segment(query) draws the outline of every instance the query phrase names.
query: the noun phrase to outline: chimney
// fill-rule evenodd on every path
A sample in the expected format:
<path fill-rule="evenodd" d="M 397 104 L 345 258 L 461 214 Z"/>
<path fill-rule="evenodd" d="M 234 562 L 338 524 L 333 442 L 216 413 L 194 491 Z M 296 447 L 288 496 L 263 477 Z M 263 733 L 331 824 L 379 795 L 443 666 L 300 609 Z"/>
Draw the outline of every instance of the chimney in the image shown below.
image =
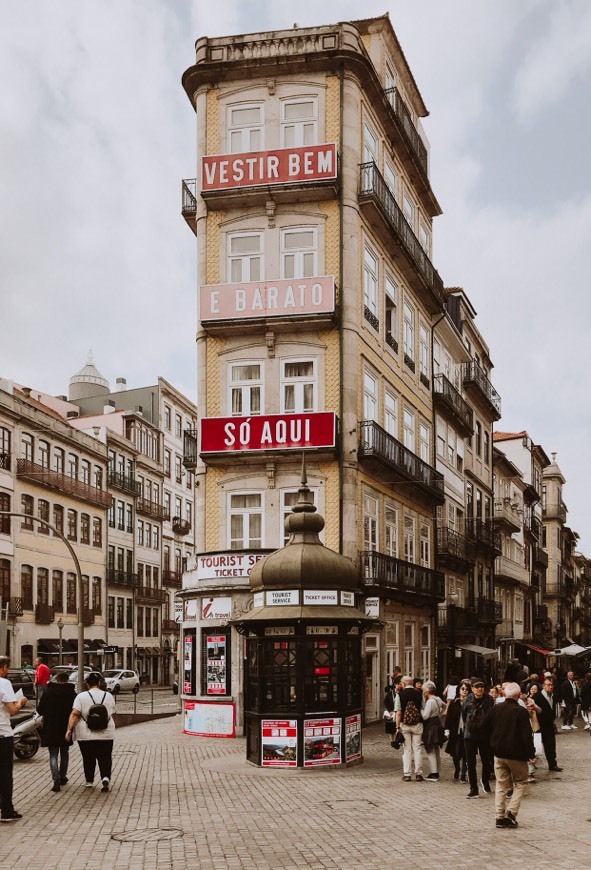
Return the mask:
<path fill-rule="evenodd" d="M 113 400 L 108 400 L 104 406 L 103 411 L 104 415 L 113 413 L 115 410 L 115 401 Z"/>
<path fill-rule="evenodd" d="M 120 377 L 116 379 L 116 390 L 119 392 L 124 391 L 127 385 L 127 383 L 126 378 Z"/>
<path fill-rule="evenodd" d="M 67 419 L 75 419 L 79 417 L 79 412 L 77 411 L 72 410 L 67 412 Z"/>
<path fill-rule="evenodd" d="M 31 388 L 29 387 L 22 387 L 22 392 L 26 398 L 30 398 L 31 394 Z"/>

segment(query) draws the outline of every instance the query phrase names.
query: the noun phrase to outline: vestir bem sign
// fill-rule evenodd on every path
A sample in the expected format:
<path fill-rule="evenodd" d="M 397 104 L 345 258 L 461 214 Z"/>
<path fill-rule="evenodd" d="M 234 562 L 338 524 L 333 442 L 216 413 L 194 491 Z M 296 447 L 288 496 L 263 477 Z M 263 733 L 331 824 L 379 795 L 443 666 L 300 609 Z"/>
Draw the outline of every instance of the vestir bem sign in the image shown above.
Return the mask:
<path fill-rule="evenodd" d="M 304 279 L 287 279 L 265 282 L 236 283 L 201 286 L 200 291 L 200 320 L 205 321 L 221 321 L 263 316 L 272 317 L 306 314 L 331 313 L 335 308 L 335 284 L 333 275 Z"/>
<path fill-rule="evenodd" d="M 201 192 L 253 186 L 283 184 L 331 179 L 337 178 L 337 156 L 335 143 L 321 145 L 279 149 L 267 151 L 207 156 L 202 157 Z"/>
<path fill-rule="evenodd" d="M 293 414 L 241 417 L 219 417 L 203 418 L 201 422 L 201 453 L 209 453 L 318 448 L 334 447 L 336 442 L 336 414 L 329 412 Z"/>

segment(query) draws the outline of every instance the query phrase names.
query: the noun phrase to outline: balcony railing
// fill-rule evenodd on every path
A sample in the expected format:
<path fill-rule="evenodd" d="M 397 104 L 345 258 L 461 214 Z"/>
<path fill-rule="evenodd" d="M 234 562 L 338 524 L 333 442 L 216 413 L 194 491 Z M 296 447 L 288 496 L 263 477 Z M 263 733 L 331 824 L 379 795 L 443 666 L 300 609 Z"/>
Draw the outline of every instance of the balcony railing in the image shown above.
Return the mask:
<path fill-rule="evenodd" d="M 26 479 L 32 482 L 84 500 L 105 509 L 111 505 L 111 496 L 109 492 L 90 485 L 70 476 L 60 472 L 53 471 L 43 466 L 26 459 L 17 459 L 17 477 Z"/>
<path fill-rule="evenodd" d="M 172 527 L 173 533 L 181 535 L 187 535 L 191 529 L 191 525 L 190 521 L 179 517 L 173 517 L 172 522 Z"/>
<path fill-rule="evenodd" d="M 11 471 L 11 453 L 0 453 L 0 469 L 2 470 Z"/>
<path fill-rule="evenodd" d="M 433 376 L 433 400 L 440 408 L 445 409 L 451 414 L 453 420 L 458 426 L 464 436 L 471 437 L 474 431 L 473 416 L 473 411 L 465 401 L 459 392 L 444 374 L 440 373 Z"/>
<path fill-rule="evenodd" d="M 566 591 L 565 588 L 565 584 L 563 579 L 555 580 L 549 580 L 547 579 L 545 591 L 545 595 L 558 596 L 564 596 Z"/>
<path fill-rule="evenodd" d="M 372 204 L 381 215 L 387 229 L 388 235 L 393 234 L 403 253 L 406 260 L 420 276 L 421 287 L 426 290 L 432 312 L 442 311 L 444 302 L 444 284 L 403 214 L 387 184 L 374 162 L 360 164 L 360 176 L 359 199 L 361 205 L 367 202 Z M 397 251 L 391 248 L 391 255 L 396 259 Z M 412 281 L 413 275 L 409 274 L 408 278 Z"/>
<path fill-rule="evenodd" d="M 524 518 L 524 528 L 536 541 L 539 540 L 541 533 L 541 526 L 540 522 L 538 518 L 534 516 L 526 514 Z"/>
<path fill-rule="evenodd" d="M 467 518 L 465 522 L 465 527 L 466 537 L 473 542 L 479 547 L 486 549 L 491 553 L 500 554 L 501 550 L 501 541 L 499 533 L 495 531 L 490 521 L 484 521 L 478 518 Z"/>
<path fill-rule="evenodd" d="M 177 634 L 180 633 L 180 624 L 174 620 L 168 619 L 164 619 L 162 622 L 162 633 L 173 633 Z"/>
<path fill-rule="evenodd" d="M 385 89 L 385 94 L 392 108 L 397 121 L 404 133 L 405 138 L 414 155 L 415 155 L 426 179 L 428 175 L 428 154 L 427 149 L 414 124 L 409 110 L 399 91 L 396 87 Z"/>
<path fill-rule="evenodd" d="M 95 611 L 87 608 L 83 608 L 81 613 L 82 619 L 82 624 L 86 627 L 92 626 L 95 621 Z"/>
<path fill-rule="evenodd" d="M 498 555 L 495 561 L 495 576 L 504 580 L 525 585 L 529 585 L 529 572 L 523 562 L 517 562 L 503 555 Z"/>
<path fill-rule="evenodd" d="M 141 586 L 136 589 L 136 601 L 144 601 L 150 603 L 163 603 L 166 599 L 166 593 L 161 589 L 143 586 Z"/>
<path fill-rule="evenodd" d="M 502 525 L 514 532 L 521 530 L 521 520 L 522 514 L 512 504 L 509 498 L 495 500 L 494 505 L 494 518 L 497 525 Z"/>
<path fill-rule="evenodd" d="M 558 519 L 564 523 L 567 521 L 567 507 L 564 502 L 560 501 L 561 502 L 554 502 L 548 503 L 542 508 L 543 517 L 549 519 Z"/>
<path fill-rule="evenodd" d="M 367 305 L 364 305 L 364 317 L 369 323 L 375 331 L 379 332 L 380 325 L 379 320 L 377 317 L 370 309 Z"/>
<path fill-rule="evenodd" d="M 140 490 L 140 486 L 134 477 L 118 471 L 109 470 L 107 474 L 107 480 L 109 485 L 117 489 L 127 493 L 135 497 L 139 495 Z"/>
<path fill-rule="evenodd" d="M 117 585 L 132 588 L 136 587 L 138 584 L 138 575 L 135 573 L 131 573 L 126 571 L 122 571 L 109 568 L 107 571 L 107 575 L 106 580 L 108 585 Z"/>
<path fill-rule="evenodd" d="M 548 568 L 548 554 L 539 544 L 535 544 L 533 548 L 533 563 L 538 566 Z"/>
<path fill-rule="evenodd" d="M 183 435 L 183 465 L 189 469 L 193 469 L 197 466 L 198 452 L 198 429 L 194 428 L 184 430 Z"/>
<path fill-rule="evenodd" d="M 163 580 L 163 585 L 166 586 L 180 589 L 182 586 L 182 572 L 166 569 L 164 569 L 162 574 Z"/>
<path fill-rule="evenodd" d="M 374 551 L 362 551 L 361 556 L 361 571 L 362 581 L 366 589 L 376 587 L 385 593 L 390 592 L 396 592 L 439 601 L 443 601 L 445 596 L 445 577 L 443 573 Z"/>
<path fill-rule="evenodd" d="M 196 230 L 196 213 L 197 209 L 196 184 L 196 179 L 184 179 L 182 182 L 182 215 L 187 223 L 195 233 Z"/>
<path fill-rule="evenodd" d="M 359 457 L 367 459 L 371 459 L 396 474 L 397 480 L 411 483 L 436 504 L 442 504 L 444 500 L 444 476 L 422 460 L 395 438 L 387 432 L 374 421 L 362 421 L 360 425 L 360 436 Z"/>
<path fill-rule="evenodd" d="M 140 498 L 136 503 L 136 509 L 137 513 L 158 520 L 170 520 L 170 515 L 163 505 L 160 504 L 147 499 Z"/>
<path fill-rule="evenodd" d="M 492 385 L 486 374 L 479 364 L 475 360 L 463 364 L 463 382 L 465 386 L 470 385 L 476 387 L 480 395 L 486 402 L 489 410 L 494 420 L 499 420 L 501 416 L 501 400 L 499 395 Z"/>
<path fill-rule="evenodd" d="M 502 622 L 502 605 L 494 600 L 486 598 L 479 598 L 477 602 L 477 613 L 479 622 L 491 623 L 498 624 Z"/>
<path fill-rule="evenodd" d="M 55 615 L 53 606 L 46 604 L 37 604 L 35 608 L 35 621 L 37 624 L 48 625 L 52 623 Z"/>
<path fill-rule="evenodd" d="M 466 567 L 474 563 L 473 551 L 473 547 L 464 536 L 452 529 L 446 527 L 437 529 L 437 557 L 438 563 L 445 564 L 449 563 L 453 568 L 454 562 L 460 567 Z"/>
<path fill-rule="evenodd" d="M 8 616 L 23 616 L 23 602 L 21 597 L 12 597 L 12 596 L 8 598 L 2 597 L 0 603 L 3 613 L 8 604 Z"/>
<path fill-rule="evenodd" d="M 438 628 L 443 632 L 451 633 L 451 632 L 467 630 L 475 630 L 478 625 L 478 617 L 475 609 L 446 604 L 438 604 Z"/>

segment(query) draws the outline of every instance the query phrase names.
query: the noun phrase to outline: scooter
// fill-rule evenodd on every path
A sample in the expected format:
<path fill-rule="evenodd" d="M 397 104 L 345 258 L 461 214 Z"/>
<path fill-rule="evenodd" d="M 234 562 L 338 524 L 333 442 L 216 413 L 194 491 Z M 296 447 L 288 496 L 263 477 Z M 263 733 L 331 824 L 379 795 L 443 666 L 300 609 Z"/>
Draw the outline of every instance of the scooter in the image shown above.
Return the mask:
<path fill-rule="evenodd" d="M 33 714 L 18 714 L 12 718 L 11 722 L 13 729 L 14 744 L 13 748 L 16 758 L 25 760 L 33 757 L 38 751 L 41 744 L 41 736 L 40 732 L 43 722 L 43 717 L 35 711 Z"/>

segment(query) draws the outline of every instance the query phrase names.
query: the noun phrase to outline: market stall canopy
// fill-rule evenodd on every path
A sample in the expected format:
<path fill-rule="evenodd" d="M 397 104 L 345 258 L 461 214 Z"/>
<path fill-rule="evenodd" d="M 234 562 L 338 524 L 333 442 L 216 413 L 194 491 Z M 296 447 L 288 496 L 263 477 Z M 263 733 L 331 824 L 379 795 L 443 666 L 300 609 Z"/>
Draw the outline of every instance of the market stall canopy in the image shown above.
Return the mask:
<path fill-rule="evenodd" d="M 456 648 L 467 652 L 471 652 L 481 656 L 484 658 L 497 658 L 497 650 L 480 646 L 473 644 L 457 644 Z"/>
<path fill-rule="evenodd" d="M 577 644 L 572 644 L 568 646 L 561 649 L 554 649 L 554 655 L 558 655 L 575 656 L 580 655 L 587 652 L 588 648 L 583 647 Z"/>

